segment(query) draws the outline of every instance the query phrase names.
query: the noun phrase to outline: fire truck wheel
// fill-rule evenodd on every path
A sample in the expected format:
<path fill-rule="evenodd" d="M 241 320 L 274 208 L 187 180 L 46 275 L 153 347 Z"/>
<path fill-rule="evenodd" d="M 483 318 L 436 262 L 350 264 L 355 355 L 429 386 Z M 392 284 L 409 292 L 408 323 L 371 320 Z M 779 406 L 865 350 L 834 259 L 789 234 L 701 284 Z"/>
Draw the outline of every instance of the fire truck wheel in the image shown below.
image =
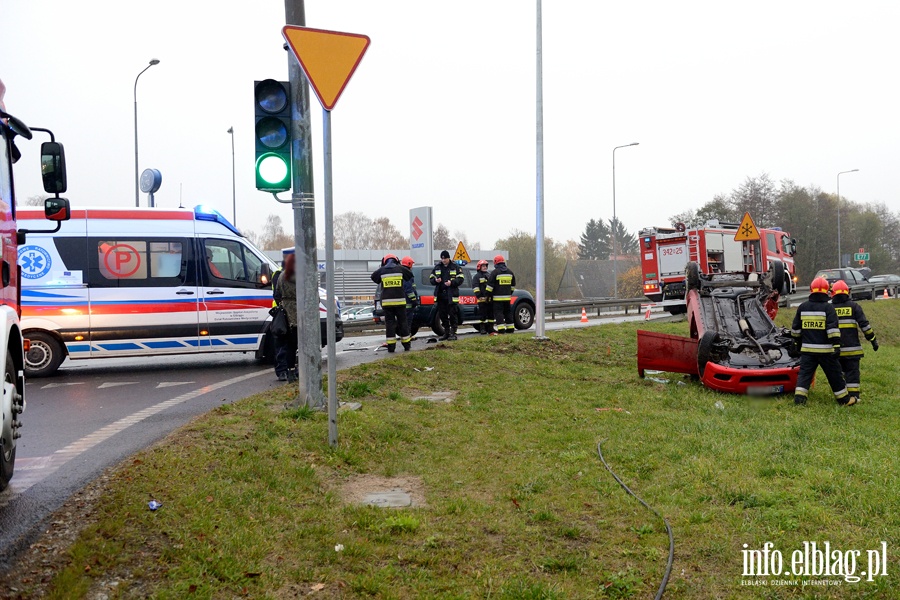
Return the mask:
<path fill-rule="evenodd" d="M 15 367 L 12 356 L 8 354 L 6 360 L 3 386 L 2 409 L 3 413 L 2 438 L 0 448 L 0 491 L 5 489 L 13 474 L 16 451 L 16 446 L 14 436 L 18 427 L 18 413 L 15 409 L 21 401 L 17 393 L 15 381 Z"/>
<path fill-rule="evenodd" d="M 717 337 L 717 333 L 710 331 L 706 331 L 700 339 L 698 346 L 698 370 L 701 376 L 703 375 L 706 365 L 711 359 L 713 345 Z"/>
<path fill-rule="evenodd" d="M 786 283 L 785 276 L 785 270 L 783 262 L 779 261 L 772 261 L 772 289 L 778 291 L 781 293 L 784 291 Z"/>
<path fill-rule="evenodd" d="M 65 358 L 62 344 L 55 338 L 47 333 L 39 332 L 30 332 L 25 335 L 30 341 L 30 349 L 25 355 L 25 375 L 32 377 L 44 377 L 53 374 Z"/>
<path fill-rule="evenodd" d="M 698 290 L 700 289 L 700 273 L 698 263 L 691 261 L 687 263 L 685 270 L 687 290 L 693 289 Z"/>

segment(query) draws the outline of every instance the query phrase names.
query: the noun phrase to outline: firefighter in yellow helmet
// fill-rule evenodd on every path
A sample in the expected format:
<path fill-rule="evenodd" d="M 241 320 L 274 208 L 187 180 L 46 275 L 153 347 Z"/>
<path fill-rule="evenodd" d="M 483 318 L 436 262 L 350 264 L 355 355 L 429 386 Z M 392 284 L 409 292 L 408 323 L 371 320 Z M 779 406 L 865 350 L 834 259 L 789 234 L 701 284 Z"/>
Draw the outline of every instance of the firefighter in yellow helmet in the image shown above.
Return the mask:
<path fill-rule="evenodd" d="M 857 397 L 849 395 L 839 361 L 841 338 L 836 311 L 829 301 L 828 293 L 829 287 L 828 281 L 822 277 L 817 277 L 811 282 L 809 298 L 798 307 L 792 325 L 791 334 L 800 351 L 800 363 L 794 402 L 801 405 L 806 403 L 809 389 L 818 366 L 822 367 L 837 401 L 841 405 L 849 406 L 857 403 Z"/>
<path fill-rule="evenodd" d="M 849 394 L 859 399 L 861 390 L 860 361 L 864 354 L 859 335 L 860 329 L 871 344 L 874 352 L 880 348 L 874 330 L 866 317 L 862 308 L 859 304 L 851 300 L 849 286 L 843 281 L 839 280 L 832 285 L 832 304 L 836 312 L 839 324 L 841 344 L 839 361 L 845 378 Z"/>

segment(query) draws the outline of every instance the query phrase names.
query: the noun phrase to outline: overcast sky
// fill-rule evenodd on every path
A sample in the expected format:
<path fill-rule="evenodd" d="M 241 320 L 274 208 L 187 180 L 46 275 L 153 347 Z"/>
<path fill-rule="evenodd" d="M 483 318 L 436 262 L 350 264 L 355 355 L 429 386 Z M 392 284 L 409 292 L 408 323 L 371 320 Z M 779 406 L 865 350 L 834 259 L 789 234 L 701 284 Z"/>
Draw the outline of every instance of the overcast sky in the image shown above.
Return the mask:
<path fill-rule="evenodd" d="M 578 239 L 588 219 L 612 217 L 612 148 L 637 141 L 641 145 L 616 151 L 617 215 L 630 230 L 667 222 L 669 215 L 699 206 L 760 172 L 833 191 L 838 171 L 861 169 L 841 177 L 841 194 L 856 202 L 883 202 L 900 211 L 900 85 L 898 79 L 900 1 L 608 2 L 597 0 L 543 0 L 546 234 L 557 240 Z M 72 205 L 134 206 L 133 78 L 155 57 L 162 61 L 142 75 L 138 84 L 140 168 L 157 167 L 164 176 L 158 206 L 210 204 L 231 218 L 232 204 L 230 125 L 235 127 L 237 226 L 259 231 L 267 215 L 275 212 L 290 226 L 291 210 L 254 188 L 253 80 L 287 78 L 287 59 L 280 30 L 285 23 L 282 0 L 168 0 L 140 1 L 2 0 L 0 76 L 7 85 L 6 108 L 30 124 L 51 128 L 65 145 Z M 434 219 L 487 248 L 514 229 L 535 230 L 535 1 L 485 0 L 452 3 L 417 0 L 306 0 L 307 26 L 367 34 L 373 43 L 333 113 L 335 214 L 352 211 L 390 218 L 405 235 L 409 208 L 433 205 Z M 37 144 L 23 144 L 15 180 L 20 198 L 41 194 Z M 319 240 L 323 239 L 321 109 L 313 98 L 314 147 Z"/>

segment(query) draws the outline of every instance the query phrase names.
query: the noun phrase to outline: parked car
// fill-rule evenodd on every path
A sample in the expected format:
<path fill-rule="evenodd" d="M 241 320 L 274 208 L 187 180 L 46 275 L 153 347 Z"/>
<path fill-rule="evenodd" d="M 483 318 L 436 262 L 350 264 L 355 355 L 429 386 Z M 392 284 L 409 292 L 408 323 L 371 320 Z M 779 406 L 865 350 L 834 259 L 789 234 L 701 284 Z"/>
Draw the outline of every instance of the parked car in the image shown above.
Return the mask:
<path fill-rule="evenodd" d="M 900 275 L 890 274 L 886 274 L 884 275 L 877 275 L 869 278 L 869 282 L 876 285 L 874 292 L 876 296 L 882 296 L 886 288 L 891 297 L 896 297 L 900 291 Z"/>
<path fill-rule="evenodd" d="M 430 283 L 429 276 L 432 270 L 432 266 L 413 266 L 412 270 L 421 302 L 416 310 L 411 333 L 415 334 L 420 328 L 429 327 L 436 335 L 442 335 L 444 330 L 438 317 L 434 294 L 434 285 Z M 477 309 L 477 304 L 472 287 L 472 277 L 475 272 L 474 264 L 470 267 L 464 267 L 463 272 L 465 279 L 459 290 L 459 325 L 470 324 L 476 326 L 479 320 Z M 513 295 L 513 306 L 514 322 L 516 329 L 528 329 L 533 325 L 535 312 L 535 301 L 532 295 L 526 290 L 516 289 Z M 376 300 L 377 310 L 376 315 L 380 314 L 380 303 Z"/>
<path fill-rule="evenodd" d="M 352 322 L 357 322 L 371 320 L 373 319 L 373 314 L 375 309 L 374 305 L 370 305 L 361 307 L 348 316 L 348 320 Z"/>
<path fill-rule="evenodd" d="M 814 277 L 823 277 L 832 285 L 839 280 L 844 281 L 850 289 L 851 299 L 855 300 L 864 299 L 874 299 L 874 293 L 871 285 L 864 275 L 860 270 L 852 268 L 839 268 L 833 269 L 819 270 Z"/>

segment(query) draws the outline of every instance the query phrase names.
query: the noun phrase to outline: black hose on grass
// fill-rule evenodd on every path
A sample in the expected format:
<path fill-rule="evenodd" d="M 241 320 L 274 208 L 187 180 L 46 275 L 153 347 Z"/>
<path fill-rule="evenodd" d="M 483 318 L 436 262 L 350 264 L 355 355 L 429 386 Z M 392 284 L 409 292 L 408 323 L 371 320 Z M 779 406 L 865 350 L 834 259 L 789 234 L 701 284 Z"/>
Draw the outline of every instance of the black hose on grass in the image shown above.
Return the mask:
<path fill-rule="evenodd" d="M 624 490 L 630 495 L 636 499 L 646 508 L 663 521 L 669 540 L 669 555 L 664 575 L 660 586 L 655 596 L 655 600 L 660 600 L 663 595 L 672 570 L 674 555 L 674 539 L 671 528 L 666 518 L 648 504 L 631 490 L 616 474 L 610 467 L 606 461 L 602 453 L 601 446 L 605 439 L 597 444 L 597 449 L 600 459 L 605 467 Z"/>

